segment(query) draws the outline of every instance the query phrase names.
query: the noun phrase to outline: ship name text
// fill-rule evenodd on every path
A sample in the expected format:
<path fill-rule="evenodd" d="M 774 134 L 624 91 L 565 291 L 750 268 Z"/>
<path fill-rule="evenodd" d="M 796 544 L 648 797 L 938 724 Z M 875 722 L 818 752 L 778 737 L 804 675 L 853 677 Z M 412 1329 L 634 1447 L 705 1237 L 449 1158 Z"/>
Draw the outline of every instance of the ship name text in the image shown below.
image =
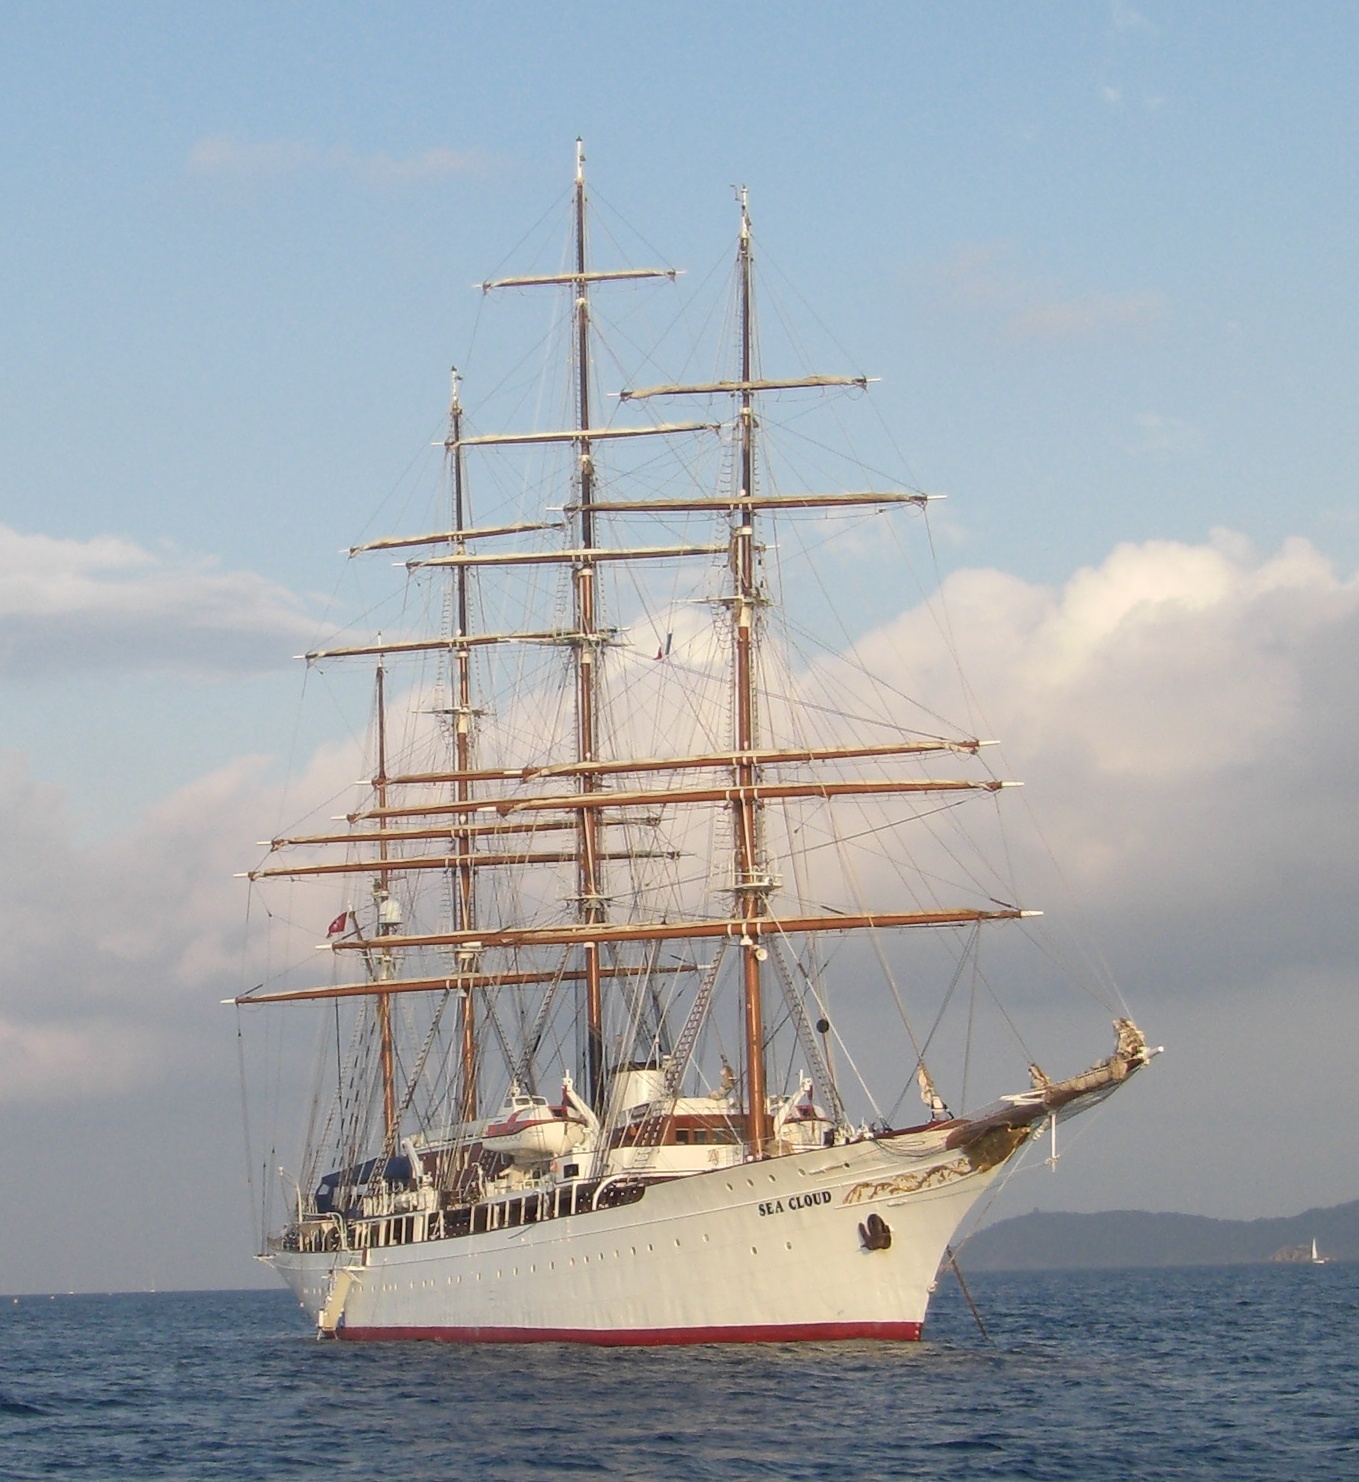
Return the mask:
<path fill-rule="evenodd" d="M 758 1212 L 761 1217 L 806 1209 L 831 1203 L 831 1191 L 822 1189 L 791 1196 L 787 1200 L 779 1199 L 763 1202 L 758 1205 Z"/>

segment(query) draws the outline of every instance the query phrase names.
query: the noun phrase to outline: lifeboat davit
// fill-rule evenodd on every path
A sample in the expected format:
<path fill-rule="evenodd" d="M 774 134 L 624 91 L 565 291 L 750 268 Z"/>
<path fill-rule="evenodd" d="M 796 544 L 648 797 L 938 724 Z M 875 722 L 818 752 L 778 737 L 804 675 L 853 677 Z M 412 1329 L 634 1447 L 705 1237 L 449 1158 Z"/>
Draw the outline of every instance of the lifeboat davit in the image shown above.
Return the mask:
<path fill-rule="evenodd" d="M 509 1156 L 518 1164 L 544 1163 L 574 1150 L 584 1139 L 589 1126 L 564 1097 L 564 1105 L 551 1106 L 546 1098 L 523 1093 L 513 1084 L 501 1109 L 486 1125 L 482 1141 L 487 1150 Z"/>

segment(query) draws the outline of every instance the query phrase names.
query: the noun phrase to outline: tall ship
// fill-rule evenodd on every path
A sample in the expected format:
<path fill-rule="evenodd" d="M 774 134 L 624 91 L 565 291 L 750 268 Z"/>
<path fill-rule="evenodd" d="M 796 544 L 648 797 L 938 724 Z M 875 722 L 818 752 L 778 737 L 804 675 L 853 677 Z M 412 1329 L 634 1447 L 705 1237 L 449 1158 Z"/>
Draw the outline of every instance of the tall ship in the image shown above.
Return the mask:
<path fill-rule="evenodd" d="M 669 373 L 626 313 L 602 336 L 601 299 L 676 291 L 672 269 L 597 265 L 580 145 L 557 268 L 484 282 L 490 315 L 507 294 L 558 309 L 546 341 L 562 353 L 544 396 L 520 395 L 525 426 L 482 430 L 463 404 L 470 387 L 455 375 L 433 530 L 369 539 L 349 554 L 398 573 L 397 627 L 351 630 L 305 656 L 311 671 L 366 670 L 367 776 L 339 813 L 283 832 L 248 878 L 282 940 L 260 984 L 236 999 L 243 1020 L 301 1011 L 314 1021 L 321 1049 L 299 1168 L 261 1253 L 326 1336 L 348 1339 L 638 1344 L 916 1338 L 959 1223 L 1032 1142 L 1054 1146 L 1058 1123 L 1104 1100 L 1151 1057 L 1132 1020 L 1116 1016 L 1112 1053 L 1065 1079 L 1019 1057 L 1016 1089 L 965 1111 L 985 1057 L 966 1038 L 992 985 L 982 945 L 1033 917 L 971 839 L 965 820 L 1008 784 L 989 770 L 984 740 L 943 722 L 818 611 L 853 586 L 853 566 L 832 557 L 838 536 L 885 541 L 924 517 L 929 497 L 899 479 L 790 476 L 775 450 L 776 428 L 864 397 L 867 377 L 765 368 L 756 322 L 756 256 L 746 192 L 737 191 L 734 263 L 711 374 Z"/>

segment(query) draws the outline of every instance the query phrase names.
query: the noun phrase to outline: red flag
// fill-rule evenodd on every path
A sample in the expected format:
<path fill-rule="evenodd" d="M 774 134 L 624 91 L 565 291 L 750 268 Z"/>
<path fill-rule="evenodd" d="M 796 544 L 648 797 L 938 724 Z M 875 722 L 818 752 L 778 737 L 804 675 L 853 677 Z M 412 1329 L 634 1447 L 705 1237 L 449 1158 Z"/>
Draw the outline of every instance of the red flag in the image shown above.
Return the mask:
<path fill-rule="evenodd" d="M 327 930 L 328 937 L 344 931 L 350 914 L 349 910 L 346 909 L 337 916 L 330 924 Z"/>

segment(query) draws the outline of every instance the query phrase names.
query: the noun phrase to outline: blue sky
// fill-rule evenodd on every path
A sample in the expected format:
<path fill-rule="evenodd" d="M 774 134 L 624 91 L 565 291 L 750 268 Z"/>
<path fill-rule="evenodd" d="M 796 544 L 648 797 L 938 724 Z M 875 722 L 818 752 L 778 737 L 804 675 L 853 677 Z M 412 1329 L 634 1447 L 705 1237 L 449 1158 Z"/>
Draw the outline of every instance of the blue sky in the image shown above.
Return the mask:
<path fill-rule="evenodd" d="M 480 17 L 453 6 L 239 8 L 191 15 L 179 7 L 40 6 L 9 13 L 5 54 L 6 446 L 17 513 L 41 501 L 45 530 L 78 536 L 102 528 L 217 556 L 294 583 L 328 508 L 346 529 L 440 412 L 443 371 L 478 309 L 469 274 L 499 260 L 561 190 L 575 134 L 585 133 L 596 190 L 685 268 L 707 268 L 730 234 L 729 180 L 750 183 L 763 244 L 874 375 L 920 478 L 967 489 L 971 558 L 1022 560 L 1025 573 L 1050 579 L 1122 538 L 1195 537 L 1226 521 L 1266 543 L 1299 532 L 1355 549 L 1344 514 L 1355 232 L 1351 71 L 1357 20 L 1347 7 L 966 5 L 525 7 Z"/>
<path fill-rule="evenodd" d="M 5 281 L 0 516 L 18 529 L 83 540 L 100 533 L 258 574 L 308 598 L 334 590 L 333 552 L 347 544 L 441 422 L 447 364 L 465 355 L 480 301 L 469 285 L 506 255 L 564 189 L 574 135 L 586 135 L 595 189 L 641 237 L 696 274 L 724 257 L 731 232 L 730 182 L 750 184 L 763 252 L 811 304 L 861 370 L 882 377 L 874 401 L 910 475 L 952 495 L 944 560 L 1054 581 L 1127 539 L 1199 539 L 1222 524 L 1268 548 L 1303 533 L 1346 567 L 1359 556 L 1355 519 L 1353 98 L 1354 14 L 1346 7 L 965 4 L 525 7 L 482 13 L 451 5 L 238 7 L 190 14 L 178 6 L 51 5 L 10 10 L 1 62 Z M 158 742 L 126 736 L 119 770 L 135 785 L 137 747 L 156 746 L 155 775 L 192 775 L 208 735 L 229 748 L 251 745 L 237 702 L 211 687 L 160 705 L 149 676 L 146 701 L 164 714 Z M 73 700 L 55 695 L 43 749 L 66 765 Z"/>
<path fill-rule="evenodd" d="M 731 257 L 734 182 L 749 184 L 762 257 L 790 311 L 816 310 L 809 343 L 823 367 L 876 375 L 874 461 L 951 498 L 938 521 L 940 571 L 997 620 L 1043 601 L 1074 624 L 1081 571 L 1103 592 L 1130 582 L 1221 618 L 1212 658 L 1147 691 L 1154 738 L 1174 728 L 1167 695 L 1200 700 L 1210 832 L 1275 807 L 1282 834 L 1254 833 L 1255 890 L 1280 899 L 1271 862 L 1306 810 L 1259 780 L 1291 770 L 1300 793 L 1352 792 L 1347 632 L 1359 549 L 1355 172 L 1359 11 L 1342 5 L 1027 3 L 785 4 L 771 5 L 23 5 L 0 17 L 0 622 L 0 746 L 9 757 L 9 873 L 53 901 L 76 876 L 87 904 L 169 827 L 206 894 L 175 897 L 176 925 L 233 908 L 228 873 L 248 864 L 261 788 L 340 731 L 333 712 L 298 719 L 295 654 L 349 601 L 337 553 L 399 502 L 444 422 L 449 364 L 497 375 L 474 285 L 530 240 L 568 187 L 574 137 L 585 135 L 592 187 L 627 249 L 705 275 Z M 1302 1075 L 1344 994 L 1348 936 L 1281 951 L 1280 971 L 1320 974 L 1326 985 L 1290 1012 L 1291 1073 Z M 1124 976 L 1212 976 L 1210 942 L 1154 965 L 1108 907 Z M 144 1077 L 137 1097 L 113 1078 L 98 1116 L 133 1146 L 159 1115 Z M 125 988 L 104 990 L 98 1022 L 135 1040 L 144 1019 L 116 1005 L 157 962 L 124 943 Z M 1193 881 L 1211 867 L 1185 838 L 1176 858 L 1130 850 L 1123 882 L 1153 867 Z M 210 1005 L 229 970 L 184 948 L 181 993 Z M 910 604 L 882 573 L 856 613 L 860 630 L 882 625 Z M 1201 1194 L 1205 1212 L 1274 1213 L 1227 1174 Z M 1255 707 L 1205 706 L 1216 679 L 1231 669 L 1261 676 Z M 91 1108 L 32 1090 L 14 1100 L 33 1130 Z M 97 946 L 37 970 L 71 974 L 70 1022 L 81 1022 L 76 984 L 104 972 Z M 1335 1172 L 1289 1183 L 1284 1203 L 1359 1194 Z M 10 982 L 0 1015 L 9 1028 L 46 1024 L 24 982 Z M 1278 734 L 1244 759 L 1223 740 L 1278 712 Z M 1192 1208 L 1195 1183 L 1185 1168 L 1139 1202 Z M 1286 741 L 1297 725 L 1335 741 L 1309 773 Z M 1320 855 L 1341 902 L 1354 868 L 1339 840 Z M 1080 725 L 1130 671 L 1111 660 L 1104 684 L 1081 691 Z M 175 1053 L 210 1056 L 207 1021 L 183 1021 Z M 1162 634 L 1167 660 L 1206 638 L 1202 623 Z M 1138 817 L 1183 817 L 1183 797 L 1161 788 Z M 1276 1010 L 1264 977 L 1251 983 L 1261 1036 Z M 186 1281 L 231 1270 L 226 1239 Z M 1071 1196 L 1097 1206 L 1111 1189 L 1093 1176 Z M 1297 536 L 1316 558 L 1268 565 Z M 1052 803 L 1062 817 L 1092 817 L 1081 796 Z M 1188 1001 L 1163 1010 L 1206 1036 Z M 229 1074 L 204 1072 L 229 1107 Z M 1145 558 L 1109 564 L 1122 544 Z"/>

